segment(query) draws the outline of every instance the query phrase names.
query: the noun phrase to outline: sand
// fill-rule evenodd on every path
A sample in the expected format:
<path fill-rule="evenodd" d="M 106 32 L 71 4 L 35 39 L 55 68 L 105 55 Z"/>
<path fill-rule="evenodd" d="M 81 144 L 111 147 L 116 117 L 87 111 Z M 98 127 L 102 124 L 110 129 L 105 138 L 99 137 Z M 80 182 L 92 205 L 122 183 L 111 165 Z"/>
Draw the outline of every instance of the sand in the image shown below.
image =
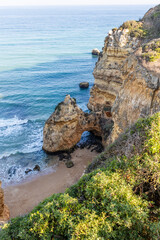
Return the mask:
<path fill-rule="evenodd" d="M 48 174 L 42 175 L 42 172 L 40 175 L 19 184 L 6 187 L 4 190 L 5 198 L 5 202 L 8 206 L 10 211 L 10 217 L 12 218 L 18 216 L 22 216 L 30 212 L 35 206 L 46 198 L 50 196 L 54 193 L 64 193 L 65 189 L 76 183 L 80 178 L 84 172 L 85 169 L 97 154 L 94 150 L 92 153 L 89 149 L 76 149 L 72 154 L 72 160 L 74 163 L 74 167 L 70 168 L 70 169 L 66 167 L 64 162 L 58 162 L 58 166 L 56 167 L 56 171 Z"/>

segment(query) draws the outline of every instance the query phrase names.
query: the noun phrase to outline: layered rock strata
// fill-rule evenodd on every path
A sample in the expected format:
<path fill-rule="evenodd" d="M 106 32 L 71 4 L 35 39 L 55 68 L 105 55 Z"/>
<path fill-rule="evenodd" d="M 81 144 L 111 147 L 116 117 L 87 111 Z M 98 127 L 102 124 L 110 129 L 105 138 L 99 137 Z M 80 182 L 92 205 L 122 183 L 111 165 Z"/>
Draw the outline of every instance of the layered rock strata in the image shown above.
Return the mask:
<path fill-rule="evenodd" d="M 88 107 L 91 111 L 98 112 L 102 111 L 110 106 L 111 110 L 112 119 L 114 122 L 114 127 L 110 137 L 106 144 L 112 142 L 127 128 L 137 121 L 137 119 L 154 113 L 160 110 L 160 90 L 159 86 L 160 74 L 160 63 L 158 58 L 156 62 L 145 62 L 142 57 L 143 47 L 150 39 L 137 37 L 133 34 L 144 34 L 140 26 L 145 23 L 136 23 L 134 20 L 132 24 L 138 24 L 138 30 L 134 33 L 134 30 L 120 28 L 111 30 L 105 40 L 102 57 L 99 58 L 93 73 L 95 79 L 94 86 L 91 90 L 91 95 L 89 100 Z M 153 14 L 155 10 L 153 9 L 148 12 L 149 16 L 149 20 L 151 18 L 150 14 Z M 148 25 L 149 25 L 146 13 L 144 20 L 146 19 Z M 156 42 L 152 39 L 151 43 Z M 125 25 L 131 24 L 129 23 Z"/>
<path fill-rule="evenodd" d="M 124 78 L 124 83 L 117 96 L 112 108 L 112 115 L 114 123 L 114 127 L 110 138 L 112 142 L 127 128 L 133 124 L 141 117 L 145 117 L 154 113 L 160 111 L 160 91 L 159 86 L 160 88 L 159 82 L 160 76 L 154 75 L 154 73 L 146 70 L 140 63 L 137 57 L 131 54 L 126 60 L 122 69 Z"/>
<path fill-rule="evenodd" d="M 2 188 L 1 187 L 1 181 L 0 184 L 0 223 L 6 221 L 8 221 L 10 216 L 8 207 L 4 204 L 4 193 Z"/>

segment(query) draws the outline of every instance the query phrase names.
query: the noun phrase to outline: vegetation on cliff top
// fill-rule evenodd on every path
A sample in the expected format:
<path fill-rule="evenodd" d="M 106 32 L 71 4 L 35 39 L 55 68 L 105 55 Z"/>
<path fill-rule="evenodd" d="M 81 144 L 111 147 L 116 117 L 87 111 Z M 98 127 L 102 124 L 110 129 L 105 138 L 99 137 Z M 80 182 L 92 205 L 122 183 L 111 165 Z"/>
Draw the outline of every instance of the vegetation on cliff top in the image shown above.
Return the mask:
<path fill-rule="evenodd" d="M 159 239 L 160 233 L 160 144 L 160 112 L 150 117 L 140 120 L 123 134 L 98 157 L 93 162 L 88 168 L 88 173 L 81 178 L 77 184 L 66 190 L 65 194 L 55 194 L 41 203 L 29 214 L 23 217 L 19 217 L 11 220 L 3 229 L 0 233 L 0 240 L 23 239 L 27 239 L 31 240 L 40 239 L 46 240 L 57 239 L 117 239 L 122 240 Z"/>
<path fill-rule="evenodd" d="M 140 21 L 131 20 L 129 21 L 124 22 L 120 28 L 121 29 L 127 29 L 129 30 L 129 34 L 131 37 L 135 37 L 141 39 L 145 38 L 148 34 L 148 32 L 145 28 L 144 30 L 143 23 Z"/>
<path fill-rule="evenodd" d="M 142 49 L 142 57 L 147 61 L 153 62 L 160 58 L 160 39 L 156 40 L 153 40 L 150 42 L 144 45 Z"/>
<path fill-rule="evenodd" d="M 142 42 L 142 44 L 145 42 L 145 43 L 142 48 L 142 58 L 146 60 L 148 62 L 153 62 L 159 59 L 160 59 L 160 39 L 153 39 L 151 31 L 148 27 L 148 29 L 146 28 L 145 30 L 145 26 L 144 22 L 140 21 L 136 21 L 132 20 L 133 21 L 128 21 L 124 23 L 123 24 L 119 29 L 127 29 L 129 30 L 128 34 L 132 37 L 134 37 L 142 40 Z M 151 38 L 152 40 L 150 40 Z"/>
<path fill-rule="evenodd" d="M 122 24 L 122 26 L 118 29 L 128 29 L 129 31 L 129 35 L 132 37 L 138 38 L 138 39 L 142 40 L 142 45 L 145 41 L 145 47 L 143 47 L 142 58 L 147 61 L 152 62 L 156 61 L 156 60 L 160 59 L 160 43 L 159 45 L 160 39 L 160 29 L 160 4 L 155 7 L 150 9 L 144 16 L 140 21 L 133 21 L 135 20 L 128 21 Z"/>

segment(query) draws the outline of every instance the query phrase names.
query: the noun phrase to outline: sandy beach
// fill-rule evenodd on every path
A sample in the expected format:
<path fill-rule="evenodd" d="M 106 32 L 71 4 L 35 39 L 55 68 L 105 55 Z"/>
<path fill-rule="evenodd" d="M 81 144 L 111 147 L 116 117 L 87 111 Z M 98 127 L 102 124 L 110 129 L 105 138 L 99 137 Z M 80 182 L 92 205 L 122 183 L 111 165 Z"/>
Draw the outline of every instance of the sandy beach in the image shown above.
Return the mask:
<path fill-rule="evenodd" d="M 98 155 L 95 151 L 92 152 L 88 149 L 76 149 L 72 154 L 72 160 L 74 163 L 74 167 L 70 168 L 67 168 L 64 162 L 59 162 L 55 172 L 44 175 L 37 176 L 33 178 L 29 181 L 24 182 L 20 184 L 9 186 L 4 189 L 5 198 L 5 202 L 8 206 L 10 211 L 10 217 L 12 218 L 18 216 L 22 216 L 26 214 L 32 210 L 35 206 L 46 198 L 50 196 L 54 193 L 64 192 L 66 188 L 74 184 L 79 180 L 88 164 L 92 161 L 95 156 Z"/>

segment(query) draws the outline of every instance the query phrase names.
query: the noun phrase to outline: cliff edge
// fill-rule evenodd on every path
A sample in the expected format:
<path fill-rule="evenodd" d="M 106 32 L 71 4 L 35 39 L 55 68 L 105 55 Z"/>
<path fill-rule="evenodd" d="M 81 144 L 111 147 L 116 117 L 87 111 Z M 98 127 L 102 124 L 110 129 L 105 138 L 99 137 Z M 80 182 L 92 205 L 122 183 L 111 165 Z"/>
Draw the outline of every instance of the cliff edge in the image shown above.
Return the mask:
<path fill-rule="evenodd" d="M 107 108 L 111 109 L 112 120 L 115 124 L 109 139 L 106 143 L 112 142 L 127 128 L 132 125 L 141 117 L 145 117 L 160 110 L 160 86 L 159 82 L 160 76 L 160 28 L 159 30 L 160 22 L 160 4 L 154 8 L 149 10 L 145 15 L 141 21 L 127 21 L 117 29 L 112 29 L 106 38 L 102 56 L 99 59 L 94 70 L 93 74 L 95 78 L 94 86 L 91 90 L 91 95 L 89 100 L 88 107 L 91 111 L 98 112 L 103 111 Z"/>

